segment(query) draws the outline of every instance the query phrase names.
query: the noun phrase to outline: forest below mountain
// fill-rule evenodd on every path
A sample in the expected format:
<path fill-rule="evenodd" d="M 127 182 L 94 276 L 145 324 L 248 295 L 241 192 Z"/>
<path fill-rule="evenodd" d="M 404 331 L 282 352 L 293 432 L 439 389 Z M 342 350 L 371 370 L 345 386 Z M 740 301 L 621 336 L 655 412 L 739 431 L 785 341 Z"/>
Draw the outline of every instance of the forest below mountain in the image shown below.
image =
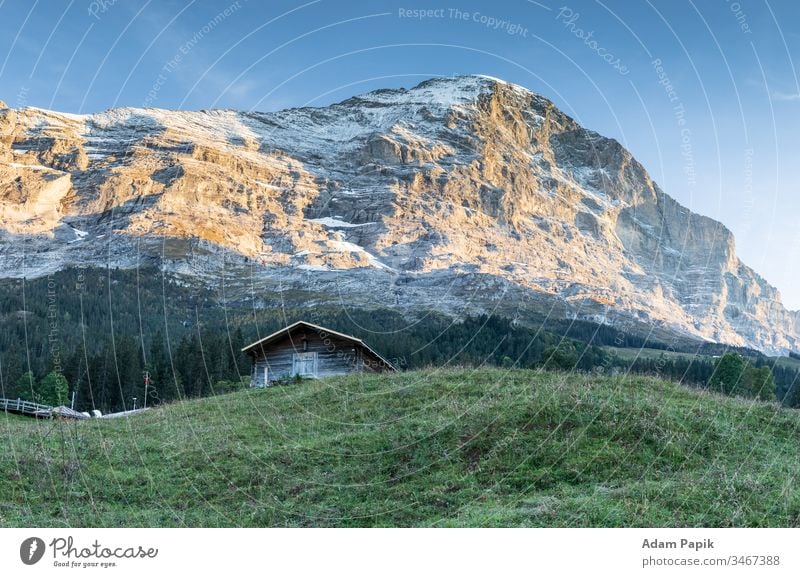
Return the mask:
<path fill-rule="evenodd" d="M 673 347 L 622 333 L 614 327 L 578 321 L 520 322 L 493 316 L 473 316 L 455 319 L 434 312 L 412 319 L 390 310 L 305 309 L 256 309 L 248 302 L 227 303 L 207 287 L 191 286 L 163 276 L 157 269 L 109 270 L 99 269 L 71 269 L 33 280 L 5 280 L 0 283 L 0 318 L 5 329 L 0 335 L 0 397 L 37 400 L 49 404 L 67 404 L 74 390 L 76 410 L 124 411 L 147 402 L 149 406 L 178 399 L 219 394 L 248 386 L 251 360 L 239 350 L 247 344 L 297 320 L 301 319 L 360 337 L 402 369 L 449 366 L 534 368 L 587 373 L 633 373 L 654 375 L 696 387 L 711 386 L 729 394 L 776 398 L 788 406 L 800 406 L 800 396 L 794 392 L 798 369 L 752 350 L 700 343 L 677 354 Z M 735 387 L 719 388 L 719 358 L 730 352 L 742 360 L 723 370 L 739 371 Z M 623 356 L 619 350 L 640 352 Z M 151 384 L 145 392 L 145 373 Z M 758 394 L 766 385 L 770 394 Z"/>

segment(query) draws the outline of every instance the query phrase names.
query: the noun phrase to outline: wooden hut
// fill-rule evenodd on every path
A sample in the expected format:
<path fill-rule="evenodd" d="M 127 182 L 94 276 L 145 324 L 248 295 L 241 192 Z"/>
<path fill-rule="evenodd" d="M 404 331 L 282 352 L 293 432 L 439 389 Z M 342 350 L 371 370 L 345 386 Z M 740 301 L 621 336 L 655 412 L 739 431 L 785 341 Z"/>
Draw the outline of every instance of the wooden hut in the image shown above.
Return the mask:
<path fill-rule="evenodd" d="M 243 348 L 242 351 L 248 354 L 253 361 L 251 387 L 264 387 L 275 381 L 297 375 L 304 377 L 314 378 L 360 372 L 369 373 L 395 371 L 395 367 L 387 360 L 360 339 L 303 321 L 299 321 Z"/>

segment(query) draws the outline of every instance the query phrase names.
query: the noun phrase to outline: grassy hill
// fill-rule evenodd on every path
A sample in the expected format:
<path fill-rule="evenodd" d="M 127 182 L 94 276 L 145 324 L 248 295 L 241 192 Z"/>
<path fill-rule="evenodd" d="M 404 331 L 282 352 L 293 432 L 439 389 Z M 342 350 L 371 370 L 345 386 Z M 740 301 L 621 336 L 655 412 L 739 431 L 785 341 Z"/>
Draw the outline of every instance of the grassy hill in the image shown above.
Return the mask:
<path fill-rule="evenodd" d="M 35 421 L 0 413 L 0 526 L 741 526 L 800 526 L 798 436 L 800 413 L 773 405 L 723 397 L 648 377 L 597 377 L 523 371 L 465 369 L 403 373 L 387 377 L 350 377 L 300 383 L 172 404 L 125 419 L 67 422 Z"/>

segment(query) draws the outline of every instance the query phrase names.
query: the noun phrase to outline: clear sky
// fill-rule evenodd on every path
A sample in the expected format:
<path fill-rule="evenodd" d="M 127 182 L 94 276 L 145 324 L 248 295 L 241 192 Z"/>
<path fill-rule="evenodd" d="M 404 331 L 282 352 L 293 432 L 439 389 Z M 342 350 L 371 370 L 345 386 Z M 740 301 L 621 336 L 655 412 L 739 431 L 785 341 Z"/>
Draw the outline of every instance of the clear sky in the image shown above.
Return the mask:
<path fill-rule="evenodd" d="M 149 106 L 192 109 L 218 107 L 267 110 L 303 105 L 323 105 L 378 87 L 411 86 L 430 76 L 481 73 L 518 83 L 544 95 L 585 126 L 621 141 L 643 164 L 665 191 L 695 211 L 722 221 L 736 233 L 740 257 L 780 289 L 788 306 L 800 310 L 800 88 L 800 3 L 795 0 L 519 0 L 469 1 L 213 0 L 0 0 L 0 98 L 10 106 L 38 106 L 70 112 L 92 112 L 116 106 Z"/>

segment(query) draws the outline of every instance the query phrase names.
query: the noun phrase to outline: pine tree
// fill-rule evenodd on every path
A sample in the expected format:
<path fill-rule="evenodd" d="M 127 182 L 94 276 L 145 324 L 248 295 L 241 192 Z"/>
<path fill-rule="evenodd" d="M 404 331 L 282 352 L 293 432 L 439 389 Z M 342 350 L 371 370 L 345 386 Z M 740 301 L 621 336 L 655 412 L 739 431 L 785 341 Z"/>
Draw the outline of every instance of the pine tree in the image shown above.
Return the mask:
<path fill-rule="evenodd" d="M 11 393 L 10 398 L 18 398 L 30 401 L 37 402 L 37 398 L 41 398 L 38 382 L 32 371 L 25 371 L 17 380 Z"/>
<path fill-rule="evenodd" d="M 69 387 L 67 380 L 61 373 L 54 371 L 50 371 L 42 380 L 40 384 L 40 398 L 37 402 L 53 406 L 57 406 L 68 405 Z"/>

